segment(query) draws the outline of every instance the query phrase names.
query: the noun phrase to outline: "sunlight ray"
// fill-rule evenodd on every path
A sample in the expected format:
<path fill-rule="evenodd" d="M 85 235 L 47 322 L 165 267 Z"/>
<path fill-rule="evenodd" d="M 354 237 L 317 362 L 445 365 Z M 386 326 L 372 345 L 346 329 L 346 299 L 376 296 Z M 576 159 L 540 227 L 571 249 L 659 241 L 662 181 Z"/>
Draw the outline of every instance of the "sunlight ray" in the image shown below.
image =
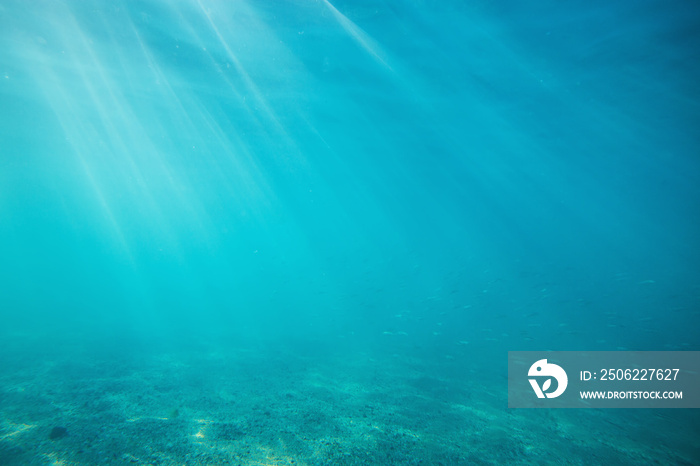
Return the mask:
<path fill-rule="evenodd" d="M 394 71 L 392 67 L 387 61 L 386 54 L 375 40 L 361 28 L 331 4 L 329 0 L 322 0 L 332 13 L 335 18 L 350 36 L 368 53 L 379 63 L 389 70 Z"/>

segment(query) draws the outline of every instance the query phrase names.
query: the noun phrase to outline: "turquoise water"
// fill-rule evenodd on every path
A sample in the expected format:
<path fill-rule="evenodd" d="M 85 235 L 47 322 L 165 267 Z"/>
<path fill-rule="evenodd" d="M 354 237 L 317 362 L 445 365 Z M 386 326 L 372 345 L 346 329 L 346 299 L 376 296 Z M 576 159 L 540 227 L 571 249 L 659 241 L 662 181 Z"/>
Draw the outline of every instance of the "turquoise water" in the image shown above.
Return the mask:
<path fill-rule="evenodd" d="M 700 418 L 692 411 L 507 410 L 506 394 L 508 350 L 700 350 L 700 89 L 700 7 L 685 1 L 600 2 L 316 1 L 3 1 L 0 5 L 0 300 L 0 464 L 456 464 L 547 463 L 556 455 L 566 464 L 699 463 Z M 67 428 L 66 437 L 49 439 L 55 426 Z"/>

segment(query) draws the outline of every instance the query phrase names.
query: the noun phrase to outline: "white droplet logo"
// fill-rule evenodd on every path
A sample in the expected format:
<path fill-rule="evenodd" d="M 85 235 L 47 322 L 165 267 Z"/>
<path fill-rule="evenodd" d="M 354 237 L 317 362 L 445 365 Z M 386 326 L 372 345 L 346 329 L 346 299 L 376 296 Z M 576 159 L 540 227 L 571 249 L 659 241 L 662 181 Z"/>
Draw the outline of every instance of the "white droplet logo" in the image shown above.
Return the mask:
<path fill-rule="evenodd" d="M 559 366 L 555 364 L 548 363 L 546 358 L 533 363 L 528 372 L 528 376 L 533 377 L 549 377 L 543 383 L 541 387 L 535 378 L 528 379 L 538 398 L 555 398 L 561 395 L 565 390 L 568 384 L 568 378 L 565 371 Z M 552 382 L 552 378 L 556 379 L 557 383 L 556 390 L 550 393 L 546 392 L 551 388 Z"/>

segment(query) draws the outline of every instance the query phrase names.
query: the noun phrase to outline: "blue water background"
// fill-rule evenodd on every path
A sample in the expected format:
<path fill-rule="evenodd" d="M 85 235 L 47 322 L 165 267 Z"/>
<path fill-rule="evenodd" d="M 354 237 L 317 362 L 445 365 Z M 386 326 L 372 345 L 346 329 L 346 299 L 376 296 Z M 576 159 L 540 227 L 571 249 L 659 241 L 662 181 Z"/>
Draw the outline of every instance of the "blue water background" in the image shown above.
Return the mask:
<path fill-rule="evenodd" d="M 0 7 L 0 333 L 69 336 L 75 342 L 115 341 L 127 351 L 132 342 L 179 345 L 191 341 L 297 341 L 321 355 L 326 350 L 359 351 L 415 351 L 427 357 L 462 352 L 473 368 L 488 370 L 490 360 L 502 374 L 508 350 L 699 350 L 700 272 L 700 7 L 686 1 L 584 2 L 332 1 L 4 1 Z"/>

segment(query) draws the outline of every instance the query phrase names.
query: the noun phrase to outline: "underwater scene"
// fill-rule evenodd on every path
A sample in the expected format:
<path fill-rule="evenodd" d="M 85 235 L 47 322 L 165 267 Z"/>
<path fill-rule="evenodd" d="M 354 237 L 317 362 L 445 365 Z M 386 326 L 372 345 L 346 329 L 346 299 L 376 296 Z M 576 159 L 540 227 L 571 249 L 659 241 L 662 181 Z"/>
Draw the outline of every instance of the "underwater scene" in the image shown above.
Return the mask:
<path fill-rule="evenodd" d="M 700 409 L 509 409 L 509 351 L 700 351 L 700 5 L 693 1 L 279 0 L 1 0 L 0 5 L 0 465 L 700 465 Z"/>

